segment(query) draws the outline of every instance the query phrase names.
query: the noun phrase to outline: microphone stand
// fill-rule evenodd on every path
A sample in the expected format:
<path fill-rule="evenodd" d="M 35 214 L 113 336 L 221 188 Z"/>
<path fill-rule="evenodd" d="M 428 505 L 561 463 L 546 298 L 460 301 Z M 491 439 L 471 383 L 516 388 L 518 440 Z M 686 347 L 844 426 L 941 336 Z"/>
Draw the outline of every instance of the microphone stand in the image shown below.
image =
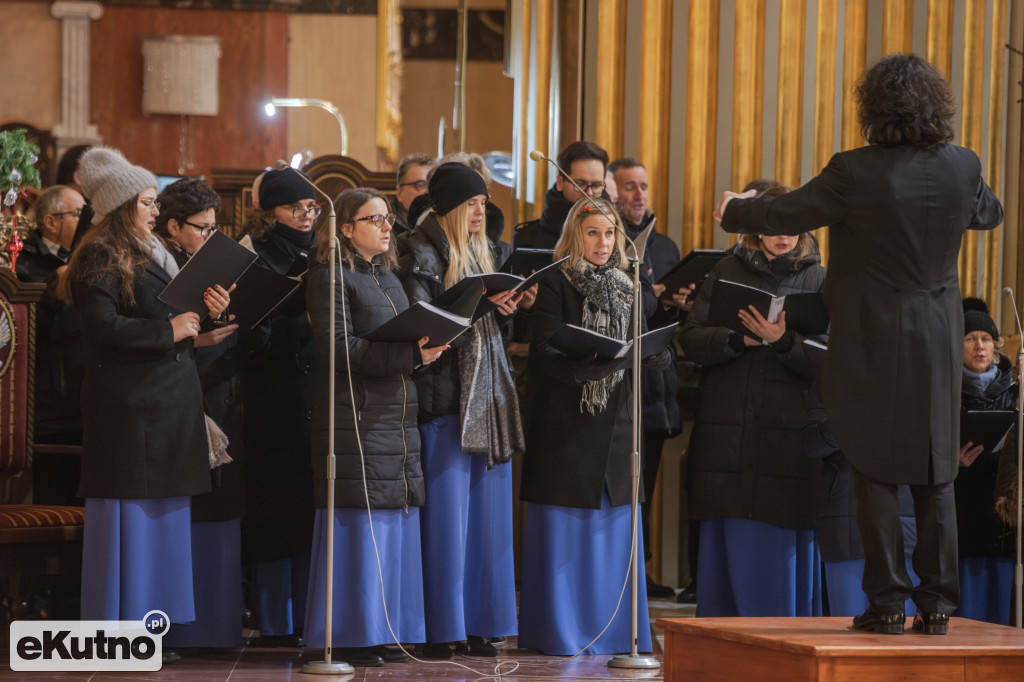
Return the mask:
<path fill-rule="evenodd" d="M 336 234 L 336 215 L 333 201 L 301 172 L 291 169 L 326 200 L 329 206 L 328 227 L 331 238 L 331 247 L 329 260 L 330 276 L 329 304 L 331 313 L 329 320 L 328 399 L 328 450 L 326 466 L 327 491 L 326 522 L 327 529 L 326 546 L 325 625 L 324 660 L 308 662 L 302 665 L 301 672 L 309 674 L 328 675 L 351 674 L 355 669 L 345 661 L 332 662 L 333 563 L 334 535 L 334 483 L 336 476 L 335 433 L 335 321 L 336 299 L 336 265 L 339 246 Z"/>
<path fill-rule="evenodd" d="M 640 372 L 641 356 L 640 341 L 641 317 L 640 260 L 638 247 L 625 231 L 619 228 L 617 223 L 599 203 L 591 202 L 627 240 L 632 248 L 633 256 L 628 258 L 632 268 L 633 293 L 632 316 L 633 320 L 632 339 L 633 344 L 632 397 L 631 508 L 631 538 L 629 566 L 631 581 L 630 653 L 611 657 L 608 662 L 609 668 L 652 669 L 661 667 L 656 657 L 638 654 L 638 604 L 639 582 L 638 549 L 639 485 L 641 472 L 640 447 L 640 391 L 641 385 Z M 590 197 L 556 162 L 534 150 L 529 156 L 534 162 L 549 161 L 564 178 L 570 182 L 583 197 Z"/>
<path fill-rule="evenodd" d="M 1024 629 L 1024 622 L 1022 622 L 1022 600 L 1024 596 L 1024 566 L 1022 562 L 1022 517 L 1022 490 L 1024 490 L 1024 335 L 1021 335 L 1021 344 L 1017 353 L 1018 391 L 1017 407 L 1018 411 L 1016 461 L 1017 466 L 1016 543 L 1016 561 L 1014 573 L 1014 588 L 1015 624 L 1018 629 Z M 1016 305 L 1014 301 L 1015 313 L 1016 315 Z"/>

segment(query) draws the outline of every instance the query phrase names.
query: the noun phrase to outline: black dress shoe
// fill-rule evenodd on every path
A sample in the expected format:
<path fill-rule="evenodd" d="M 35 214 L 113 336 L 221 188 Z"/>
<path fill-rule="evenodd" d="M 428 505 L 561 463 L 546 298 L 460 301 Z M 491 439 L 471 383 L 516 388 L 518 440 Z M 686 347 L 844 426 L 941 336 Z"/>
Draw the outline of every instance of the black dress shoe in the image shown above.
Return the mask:
<path fill-rule="evenodd" d="M 402 650 L 395 648 L 390 648 L 383 645 L 371 647 L 371 651 L 382 658 L 385 663 L 400 663 L 409 661 L 411 657 Z"/>
<path fill-rule="evenodd" d="M 447 643 L 424 643 L 420 649 L 423 657 L 433 659 L 449 659 L 454 655 L 451 646 Z"/>
<path fill-rule="evenodd" d="M 290 634 L 286 635 L 262 635 L 251 642 L 253 647 L 281 647 L 296 648 L 306 646 L 302 637 L 296 634 Z"/>
<path fill-rule="evenodd" d="M 853 628 L 860 630 L 871 631 L 881 634 L 904 634 L 905 616 L 902 612 L 894 614 L 878 614 L 870 610 L 856 616 L 853 620 Z"/>
<path fill-rule="evenodd" d="M 646 586 L 648 598 L 670 598 L 675 596 L 675 590 L 671 587 L 663 585 L 657 584 L 650 576 L 646 576 Z"/>
<path fill-rule="evenodd" d="M 676 598 L 677 603 L 684 604 L 697 604 L 697 594 L 696 587 L 692 584 L 679 593 Z"/>
<path fill-rule="evenodd" d="M 949 615 L 938 613 L 923 613 L 918 611 L 914 618 L 912 626 L 913 630 L 921 632 L 930 635 L 948 635 Z"/>
<path fill-rule="evenodd" d="M 466 655 L 490 657 L 496 657 L 500 650 L 486 638 L 470 635 L 469 634 L 468 641 L 457 642 L 455 646 L 455 652 L 461 655 Z"/>
<path fill-rule="evenodd" d="M 374 647 L 352 647 L 348 648 L 339 648 L 335 650 L 341 660 L 349 664 L 354 667 L 376 667 L 384 665 L 384 659 L 380 656 L 374 653 Z"/>

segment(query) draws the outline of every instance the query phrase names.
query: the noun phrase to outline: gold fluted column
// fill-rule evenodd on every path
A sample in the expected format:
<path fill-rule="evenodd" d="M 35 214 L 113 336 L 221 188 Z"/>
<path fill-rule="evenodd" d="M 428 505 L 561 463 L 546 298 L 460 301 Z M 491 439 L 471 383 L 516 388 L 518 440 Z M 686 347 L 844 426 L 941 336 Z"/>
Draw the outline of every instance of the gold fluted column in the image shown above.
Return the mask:
<path fill-rule="evenodd" d="M 656 222 L 656 229 L 664 235 L 667 231 L 668 201 L 669 129 L 671 86 L 672 28 L 672 2 L 645 2 L 642 11 L 642 39 L 639 117 L 639 158 L 646 166 L 650 188 L 649 202 L 656 216 L 662 218 Z"/>
<path fill-rule="evenodd" d="M 802 123 L 805 14 L 806 0 L 781 0 L 780 9 L 778 89 L 774 178 L 778 181 L 796 187 L 800 185 L 800 174 Z"/>
<path fill-rule="evenodd" d="M 947 80 L 951 80 L 952 72 L 952 49 L 954 14 L 954 0 L 928 0 L 926 20 L 926 47 L 925 58 L 938 69 Z"/>
<path fill-rule="evenodd" d="M 601 0 L 598 6 L 597 65 L 598 78 L 596 87 L 595 142 L 607 151 L 610 159 L 620 158 L 623 154 L 626 25 L 626 0 Z"/>
<path fill-rule="evenodd" d="M 532 89 L 536 106 L 533 121 L 536 147 L 553 159 L 558 150 L 549 150 L 550 138 L 553 35 L 554 0 L 537 0 L 535 4 L 536 10 L 536 80 Z M 535 164 L 534 205 L 534 214 L 539 216 L 543 208 L 544 196 L 551 182 L 548 163 Z"/>
<path fill-rule="evenodd" d="M 1003 38 L 1006 34 L 1007 8 L 1005 0 L 993 0 L 991 27 L 990 68 L 989 81 L 988 124 L 986 179 L 993 191 L 1000 197 L 1001 172 L 1004 159 L 1003 100 L 1005 89 L 1004 84 L 1006 79 L 1005 64 L 1006 51 Z M 1004 229 L 998 228 L 984 233 L 985 248 L 984 296 L 993 312 L 998 310 L 1001 285 L 999 278 L 1000 255 L 999 250 L 999 238 Z"/>
<path fill-rule="evenodd" d="M 713 244 L 714 226 L 712 215 L 714 204 L 715 145 L 717 106 L 718 54 L 720 8 L 719 0 L 690 0 L 687 31 L 687 62 L 686 101 L 692 105 L 686 107 L 685 118 L 682 247 L 684 253 L 695 248 L 707 248 Z"/>
<path fill-rule="evenodd" d="M 883 0 L 882 48 L 882 56 L 897 52 L 912 52 L 913 18 L 913 0 Z"/>
<path fill-rule="evenodd" d="M 518 153 L 515 195 L 515 212 L 513 218 L 513 225 L 535 218 L 531 205 L 528 201 L 527 182 L 528 175 L 526 171 L 527 165 L 534 163 L 528 159 L 530 150 L 528 131 L 530 127 L 529 117 L 531 85 L 530 72 L 532 35 L 532 0 L 522 0 L 520 4 L 522 20 L 519 41 L 520 54 L 517 75 L 519 118 L 516 132 L 518 143 Z"/>
<path fill-rule="evenodd" d="M 864 140 L 859 125 L 854 87 L 866 68 L 866 35 L 868 0 L 846 0 L 844 16 L 843 51 L 842 114 L 842 130 L 841 149 L 847 150 L 863 146 Z"/>
<path fill-rule="evenodd" d="M 734 38 L 732 111 L 731 189 L 738 192 L 745 184 L 762 176 L 762 144 L 764 69 L 764 38 L 766 9 L 765 0 L 736 0 Z"/>
<path fill-rule="evenodd" d="M 838 15 L 837 0 L 819 0 L 816 28 L 816 53 L 814 107 L 813 167 L 812 174 L 816 175 L 826 166 L 834 151 L 835 92 L 836 39 Z M 827 264 L 828 252 L 828 229 L 820 229 L 814 232 L 818 239 L 822 262 Z"/>
<path fill-rule="evenodd" d="M 981 154 L 982 97 L 985 23 L 985 0 L 965 0 L 963 73 L 962 78 L 960 144 Z M 960 258 L 960 276 L 962 295 L 967 296 L 976 296 L 977 287 L 978 232 L 969 230 L 964 235 Z"/>

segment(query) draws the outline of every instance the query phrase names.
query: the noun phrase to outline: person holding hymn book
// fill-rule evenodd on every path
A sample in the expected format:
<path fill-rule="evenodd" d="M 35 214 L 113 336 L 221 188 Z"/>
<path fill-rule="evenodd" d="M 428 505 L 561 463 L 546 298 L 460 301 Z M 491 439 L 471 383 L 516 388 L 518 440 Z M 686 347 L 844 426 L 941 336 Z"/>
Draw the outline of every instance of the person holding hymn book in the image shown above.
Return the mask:
<path fill-rule="evenodd" d="M 555 260 L 568 256 L 559 273 L 541 281 L 533 310 L 527 400 L 530 410 L 521 499 L 529 502 L 525 530 L 520 609 L 520 646 L 558 655 L 574 655 L 597 637 L 614 613 L 625 581 L 631 545 L 632 359 L 596 360 L 593 355 L 577 360 L 571 359 L 550 344 L 554 334 L 567 322 L 622 341 L 632 337 L 633 287 L 625 252 L 621 220 L 609 201 L 584 197 L 572 207 L 555 250 Z M 586 651 L 591 654 L 622 653 L 631 650 L 629 599 L 626 595 L 608 630 Z M 667 350 L 644 360 L 644 365 L 663 370 L 671 361 L 671 352 Z M 638 650 L 651 651 L 650 628 L 640 627 Z M 642 571 L 644 553 L 642 536 L 637 536 L 636 563 Z M 639 604 L 648 603 L 645 581 L 639 581 Z M 639 616 L 646 623 L 646 609 Z"/>
<path fill-rule="evenodd" d="M 959 471 L 954 483 L 958 532 L 960 602 L 955 615 L 1009 626 L 1016 540 L 1013 528 L 994 512 L 997 474 L 1000 454 L 1007 444 L 993 451 L 969 441 L 961 445 L 959 455 Z M 1004 344 L 983 300 L 967 297 L 963 302 L 964 316 L 963 376 L 961 394 L 961 421 L 965 425 L 968 411 L 1015 411 L 1019 388 L 1011 360 L 997 351 Z"/>
<path fill-rule="evenodd" d="M 178 272 L 177 264 L 153 229 L 161 208 L 157 198 L 157 179 L 149 170 L 130 164 L 119 151 L 97 146 L 81 157 L 80 174 L 99 221 L 74 252 L 57 288 L 60 295 L 75 305 L 85 342 L 86 368 L 82 387 L 83 441 L 80 496 L 87 501 L 82 563 L 82 619 L 137 621 L 156 608 L 166 613 L 172 625 L 196 621 L 191 552 L 190 497 L 210 491 L 209 447 L 193 341 L 200 331 L 199 314 L 176 312 L 156 297 Z M 207 301 L 208 312 L 216 317 L 228 306 L 229 298 L 214 291 Z"/>
<path fill-rule="evenodd" d="M 327 523 L 334 523 L 333 628 L 331 639 L 339 658 L 359 667 L 409 660 L 401 650 L 384 647 L 394 641 L 385 618 L 378 567 L 378 553 L 390 625 L 400 642 L 420 642 L 425 640 L 420 530 L 420 512 L 425 496 L 417 421 L 417 388 L 412 376 L 417 367 L 429 367 L 448 346 L 426 347 L 426 341 L 382 342 L 366 340 L 371 332 L 409 307 L 408 299 L 395 272 L 397 264 L 393 231 L 395 218 L 384 195 L 374 189 L 356 188 L 343 191 L 335 201 L 340 251 L 335 276 L 335 308 L 331 310 L 329 260 L 333 237 L 327 223 L 320 224 L 304 294 L 321 357 L 329 357 L 331 316 L 335 318 L 335 437 L 336 467 L 334 519 L 326 518 L 326 456 L 328 452 L 329 382 L 321 382 L 314 411 L 312 460 L 317 510 L 304 637 L 310 643 L 324 642 L 326 547 Z"/>
<path fill-rule="evenodd" d="M 313 478 L 310 466 L 312 410 L 323 370 L 306 309 L 305 296 L 300 291 L 274 310 L 262 323 L 270 334 L 261 347 L 249 349 L 244 383 L 245 429 L 247 436 L 246 466 L 247 506 L 242 526 L 244 560 L 251 568 L 249 603 L 262 646 L 299 646 L 305 613 L 310 550 L 314 523 Z M 267 171 L 258 182 L 257 202 L 245 225 L 259 259 L 255 262 L 282 275 L 303 273 L 314 239 L 313 226 L 321 211 L 308 177 L 292 168 Z"/>
<path fill-rule="evenodd" d="M 507 291 L 487 296 L 498 308 L 477 320 L 439 359 L 416 373 L 421 456 L 428 503 L 420 514 L 423 548 L 423 571 L 426 636 L 424 656 L 440 658 L 452 657 L 452 641 L 460 651 L 495 657 L 498 649 L 489 639 L 515 634 L 517 622 L 513 563 L 511 453 L 523 450 L 523 437 L 515 391 L 500 331 L 516 311 L 523 294 Z M 410 303 L 433 300 L 467 275 L 495 271 L 500 260 L 498 247 L 487 238 L 485 208 L 488 197 L 484 180 L 475 170 L 461 163 L 444 163 L 434 170 L 427 187 L 431 207 L 415 229 L 405 234 L 400 268 Z"/>
<path fill-rule="evenodd" d="M 801 334 L 787 327 L 784 311 L 776 323 L 770 323 L 753 307 L 735 312 L 750 336 L 723 326 L 709 326 L 709 311 L 720 279 L 751 286 L 777 295 L 821 291 L 826 277 L 814 239 L 808 233 L 798 237 L 744 235 L 732 253 L 717 263 L 702 286 L 679 338 L 686 357 L 702 366 L 696 421 L 690 443 L 688 461 L 691 518 L 700 520 L 697 601 L 697 616 L 821 616 L 820 554 L 814 537 L 815 483 L 820 463 L 804 455 L 803 432 L 807 419 L 805 396 L 813 375 Z M 782 196 L 788 188 L 775 186 L 765 193 Z"/>
<path fill-rule="evenodd" d="M 227 437 L 228 466 L 219 465 L 210 472 L 212 492 L 192 497 L 191 504 L 192 558 L 197 622 L 187 625 L 174 625 L 164 638 L 164 647 L 233 647 L 242 644 L 238 615 L 242 609 L 240 520 L 244 512 L 244 501 L 242 404 L 240 393 L 240 356 L 236 323 L 206 318 L 196 339 L 196 364 L 203 390 L 202 404 L 205 413 Z M 157 197 L 161 207 L 154 230 L 163 239 L 179 268 L 183 267 L 217 230 L 216 211 L 221 202 L 216 192 L 200 178 L 178 180 L 165 188 Z"/>

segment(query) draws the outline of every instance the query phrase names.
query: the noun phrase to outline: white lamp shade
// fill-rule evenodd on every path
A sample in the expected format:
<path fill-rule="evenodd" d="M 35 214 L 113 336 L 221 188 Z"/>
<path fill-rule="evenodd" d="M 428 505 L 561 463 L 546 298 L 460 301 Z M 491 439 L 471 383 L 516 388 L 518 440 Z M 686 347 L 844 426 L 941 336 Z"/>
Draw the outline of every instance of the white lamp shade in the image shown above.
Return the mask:
<path fill-rule="evenodd" d="M 218 112 L 218 72 L 221 39 L 217 36 L 192 36 L 173 35 L 169 36 L 144 37 L 142 50 L 144 66 L 143 101 L 142 108 L 144 114 L 206 115 L 215 116 Z"/>

